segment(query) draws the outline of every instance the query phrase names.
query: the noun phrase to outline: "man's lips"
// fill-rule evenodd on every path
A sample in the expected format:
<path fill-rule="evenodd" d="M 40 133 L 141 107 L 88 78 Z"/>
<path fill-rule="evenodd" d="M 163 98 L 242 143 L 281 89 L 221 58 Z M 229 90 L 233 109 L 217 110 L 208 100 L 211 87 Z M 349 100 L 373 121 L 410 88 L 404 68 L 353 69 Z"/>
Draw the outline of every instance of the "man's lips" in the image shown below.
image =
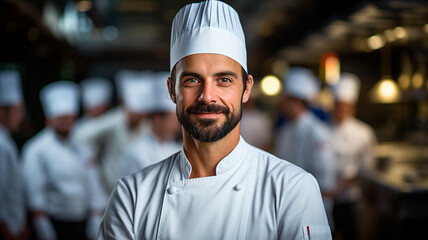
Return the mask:
<path fill-rule="evenodd" d="M 194 114 L 199 117 L 204 118 L 215 118 L 222 114 L 223 113 L 211 112 L 202 112 L 198 113 L 200 112 L 196 113 L 196 112 L 192 114 Z"/>

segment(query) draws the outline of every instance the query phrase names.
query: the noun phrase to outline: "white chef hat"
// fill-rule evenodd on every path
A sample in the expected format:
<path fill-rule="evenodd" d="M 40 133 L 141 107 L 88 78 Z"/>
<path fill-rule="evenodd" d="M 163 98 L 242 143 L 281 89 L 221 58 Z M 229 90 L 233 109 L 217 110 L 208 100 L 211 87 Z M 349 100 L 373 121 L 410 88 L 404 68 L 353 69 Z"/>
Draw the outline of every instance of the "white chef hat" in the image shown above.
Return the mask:
<path fill-rule="evenodd" d="M 318 93 L 319 89 L 319 82 L 309 69 L 298 67 L 294 67 L 289 69 L 283 81 L 284 82 L 283 86 L 284 93 L 287 95 L 301 99 L 301 100 L 310 101 L 314 99 Z"/>
<path fill-rule="evenodd" d="M 79 111 L 79 88 L 77 84 L 73 82 L 69 81 L 57 81 L 49 84 L 42 89 L 40 93 L 40 98 L 44 111 L 46 118 L 53 118 L 64 115 L 78 115 Z"/>
<path fill-rule="evenodd" d="M 170 71 L 174 67 L 176 63 L 185 57 L 193 54 L 204 53 L 211 53 L 224 55 L 233 59 L 237 62 L 247 71 L 247 62 L 245 40 L 244 33 L 237 12 L 231 7 L 225 3 L 220 1 L 204 1 L 204 2 L 189 4 L 182 8 L 175 17 L 172 24 L 170 50 Z"/>
<path fill-rule="evenodd" d="M 153 72 L 149 71 L 140 72 L 138 75 L 127 76 L 129 77 L 122 79 L 123 93 L 123 97 L 124 103 L 127 109 L 133 112 L 138 113 L 146 113 L 150 112 L 153 108 L 154 102 L 154 94 L 153 80 L 152 80 L 155 76 Z"/>
<path fill-rule="evenodd" d="M 132 70 L 126 69 L 122 69 L 115 73 L 115 84 L 117 91 L 117 93 L 118 97 L 123 99 L 124 95 L 124 88 L 123 86 L 126 79 L 133 78 L 138 78 L 140 73 L 139 71 Z"/>
<path fill-rule="evenodd" d="M 4 71 L 0 71 L 0 106 L 9 106 L 20 103 L 23 99 L 22 94 L 21 81 L 20 77 L 19 72 L 12 70 L 2 70 Z"/>
<path fill-rule="evenodd" d="M 162 112 L 174 112 L 176 108 L 176 106 L 172 101 L 168 91 L 167 80 L 169 76 L 169 72 L 165 71 L 164 72 L 160 72 L 156 73 L 156 77 L 154 79 L 154 90 L 156 94 L 155 95 L 155 102 L 153 111 Z"/>
<path fill-rule="evenodd" d="M 111 100 L 112 92 L 112 88 L 111 84 L 109 80 L 104 78 L 88 78 L 81 82 L 82 100 L 84 108 L 88 108 L 95 107 L 101 105 L 110 104 Z"/>
<path fill-rule="evenodd" d="M 333 90 L 334 98 L 339 101 L 342 101 L 351 103 L 355 103 L 358 99 L 359 92 L 360 90 L 360 79 L 355 75 L 351 73 L 343 72 L 345 73 L 342 73 L 339 81 L 333 88 Z"/>

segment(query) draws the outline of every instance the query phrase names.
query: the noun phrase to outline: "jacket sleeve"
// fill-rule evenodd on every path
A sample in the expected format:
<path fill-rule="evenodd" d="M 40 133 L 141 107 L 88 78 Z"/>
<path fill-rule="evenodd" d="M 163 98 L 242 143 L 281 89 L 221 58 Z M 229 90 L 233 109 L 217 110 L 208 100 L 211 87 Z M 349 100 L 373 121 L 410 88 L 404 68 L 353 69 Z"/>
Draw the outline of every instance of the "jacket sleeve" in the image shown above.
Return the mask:
<path fill-rule="evenodd" d="M 17 236 L 22 231 L 25 221 L 25 204 L 21 172 L 18 160 L 12 153 L 11 146 L 2 145 L 0 141 L 0 222 L 5 223 L 9 231 Z"/>
<path fill-rule="evenodd" d="M 332 190 L 335 186 L 334 156 L 332 147 L 330 141 L 331 136 L 326 129 L 319 129 L 313 133 L 312 140 L 310 147 L 309 155 L 310 169 L 306 169 L 314 176 L 318 182 L 321 191 L 327 191 Z"/>
<path fill-rule="evenodd" d="M 135 202 L 132 194 L 128 185 L 121 179 L 120 179 L 110 197 L 107 207 L 100 225 L 100 228 L 96 239 L 99 240 L 134 239 L 135 239 L 134 230 L 134 219 L 133 219 Z"/>
<path fill-rule="evenodd" d="M 281 203 L 278 210 L 278 239 L 303 240 L 313 240 L 317 239 L 322 240 L 332 240 L 331 234 L 318 185 L 314 177 L 306 172 L 299 176 L 296 182 L 289 187 L 286 191 L 281 194 Z"/>
<path fill-rule="evenodd" d="M 26 193 L 28 197 L 28 203 L 30 211 L 46 211 L 46 189 L 47 189 L 49 173 L 46 172 L 45 165 L 42 154 L 38 151 L 37 147 L 32 146 L 28 148 L 24 148 L 23 153 L 23 170 L 24 178 L 26 189 Z"/>

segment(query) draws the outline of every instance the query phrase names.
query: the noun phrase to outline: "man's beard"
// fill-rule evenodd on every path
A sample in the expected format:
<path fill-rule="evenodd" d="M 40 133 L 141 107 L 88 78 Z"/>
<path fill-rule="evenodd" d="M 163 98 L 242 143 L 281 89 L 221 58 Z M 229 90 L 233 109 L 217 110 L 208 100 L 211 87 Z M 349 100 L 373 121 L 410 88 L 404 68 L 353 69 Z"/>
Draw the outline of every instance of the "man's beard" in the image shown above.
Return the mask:
<path fill-rule="evenodd" d="M 214 142 L 220 140 L 233 130 L 237 125 L 240 121 L 242 117 L 242 102 L 239 110 L 235 113 L 231 112 L 227 107 L 211 104 L 201 103 L 190 107 L 184 111 L 184 110 L 177 108 L 177 117 L 179 121 L 187 132 L 194 138 L 202 142 Z M 221 126 L 217 126 L 218 119 L 198 119 L 193 122 L 190 118 L 191 114 L 196 114 L 198 113 L 221 113 L 225 115 L 226 119 Z"/>

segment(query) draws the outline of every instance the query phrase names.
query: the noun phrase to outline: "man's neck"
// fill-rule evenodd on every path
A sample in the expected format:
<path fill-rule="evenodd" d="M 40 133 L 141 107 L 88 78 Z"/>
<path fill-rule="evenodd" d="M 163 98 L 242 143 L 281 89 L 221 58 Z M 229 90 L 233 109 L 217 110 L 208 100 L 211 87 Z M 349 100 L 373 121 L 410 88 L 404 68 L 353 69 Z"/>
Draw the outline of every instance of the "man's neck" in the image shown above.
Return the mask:
<path fill-rule="evenodd" d="M 230 133 L 220 140 L 213 142 L 201 142 L 193 138 L 185 132 L 183 135 L 184 143 L 184 147 L 185 153 L 192 167 L 192 172 L 189 178 L 195 178 L 211 176 L 215 176 L 217 164 L 232 151 L 237 145 L 239 141 L 240 137 L 240 123 Z"/>

